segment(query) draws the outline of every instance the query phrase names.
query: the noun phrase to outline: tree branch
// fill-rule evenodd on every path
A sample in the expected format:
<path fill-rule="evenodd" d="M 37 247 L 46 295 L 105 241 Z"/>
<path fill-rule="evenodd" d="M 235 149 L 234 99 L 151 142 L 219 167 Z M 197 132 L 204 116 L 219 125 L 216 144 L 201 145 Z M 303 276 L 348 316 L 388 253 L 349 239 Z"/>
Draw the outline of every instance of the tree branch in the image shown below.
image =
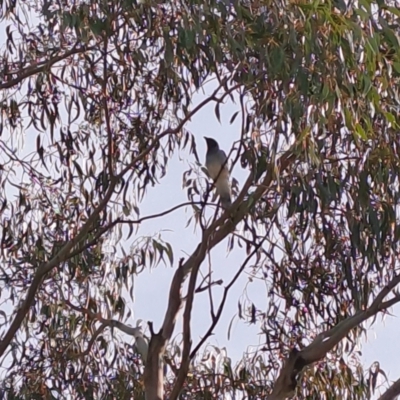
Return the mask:
<path fill-rule="evenodd" d="M 111 127 L 110 116 L 107 99 L 108 98 L 107 89 L 108 74 L 107 71 L 107 60 L 108 40 L 107 35 L 104 35 L 104 43 L 103 66 L 103 80 L 102 84 L 103 94 L 103 105 L 104 109 L 106 126 L 107 134 L 107 159 L 109 175 L 114 176 L 113 165 L 114 147 L 112 130 Z"/>
<path fill-rule="evenodd" d="M 108 189 L 103 199 L 90 216 L 75 237 L 64 245 L 54 257 L 46 263 L 39 265 L 25 298 L 19 307 L 13 320 L 0 343 L 0 357 L 4 355 L 7 348 L 20 327 L 32 304 L 44 278 L 55 267 L 69 259 L 72 254 L 77 255 L 77 251 L 71 252 L 86 236 L 100 214 L 106 207 L 113 194 L 118 181 L 139 161 L 153 150 L 162 138 L 170 134 L 176 134 L 182 129 L 185 123 L 203 107 L 211 101 L 221 102 L 225 97 L 242 85 L 238 84 L 225 91 L 220 97 L 216 97 L 221 86 L 216 89 L 213 94 L 199 104 L 181 120 L 176 128 L 169 128 L 155 138 L 154 142 L 138 155 L 116 175 L 111 177 Z M 153 336 L 153 339 L 159 338 L 159 342 L 153 340 L 153 353 L 151 353 L 151 345 L 149 357 L 154 361 L 150 364 L 156 368 L 156 373 L 161 375 L 157 377 L 162 380 L 162 368 L 158 368 L 159 360 L 158 355 L 163 354 L 167 340 L 171 337 L 175 324 L 176 316 L 181 305 L 180 289 L 184 278 L 193 269 L 193 265 L 197 265 L 197 270 L 206 253 L 208 244 L 198 245 L 198 254 L 179 268 L 175 275 L 171 289 L 175 289 L 170 297 L 169 309 L 167 311 L 162 330 L 162 334 Z M 0 84 L 0 90 L 9 88 L 21 82 L 28 77 L 44 71 L 56 63 L 73 55 L 94 49 L 96 47 L 75 47 L 61 55 L 59 55 L 40 65 L 23 69 L 18 77 L 9 81 Z M 232 227 L 225 233 L 225 237 L 231 231 Z M 208 230 L 208 237 L 213 231 Z M 214 245 L 224 238 L 222 236 Z M 158 397 L 148 397 L 153 400 Z M 178 293 L 177 299 L 174 294 Z M 145 370 L 145 381 L 146 379 L 146 368 Z M 150 370 L 147 376 L 151 375 Z"/>
<path fill-rule="evenodd" d="M 342 321 L 334 327 L 320 334 L 314 339 L 312 343 L 300 351 L 294 347 L 279 375 L 272 392 L 268 400 L 282 400 L 292 396 L 297 384 L 297 376 L 305 367 L 314 363 L 325 357 L 327 353 L 333 349 L 341 340 L 347 336 L 350 331 L 365 321 L 379 312 L 387 309 L 400 301 L 400 294 L 396 294 L 393 298 L 383 303 L 384 298 L 400 283 L 400 275 L 397 275 L 383 288 L 372 303 L 370 307 L 363 311 L 359 311 L 354 315 Z"/>
<path fill-rule="evenodd" d="M 83 353 L 79 354 L 75 357 L 78 357 L 76 358 L 83 357 L 89 354 L 93 345 L 97 338 L 104 330 L 107 326 L 107 324 L 103 322 L 96 330 L 92 336 L 85 351 Z"/>
<path fill-rule="evenodd" d="M 90 319 L 101 322 L 102 325 L 104 325 L 103 329 L 106 327 L 117 328 L 121 331 L 127 334 L 127 335 L 136 337 L 141 328 L 137 327 L 131 327 L 119 321 L 112 319 L 107 319 L 102 317 L 100 313 L 95 313 L 85 308 L 77 306 L 72 303 L 68 300 L 63 297 L 63 300 L 67 306 L 78 312 L 88 315 Z"/>
<path fill-rule="evenodd" d="M 112 179 L 106 195 L 84 224 L 79 233 L 74 238 L 64 245 L 60 251 L 50 260 L 46 263 L 38 266 L 36 273 L 25 298 L 22 304 L 19 308 L 11 325 L 0 343 L 0 356 L 2 356 L 16 333 L 21 325 L 31 306 L 43 280 L 46 274 L 62 262 L 66 261 L 69 257 L 73 248 L 84 238 L 97 218 L 107 205 L 113 193 L 115 187 L 117 183 L 117 179 Z"/>
<path fill-rule="evenodd" d="M 216 94 L 220 88 L 218 88 L 211 96 L 202 102 L 190 113 L 181 122 L 176 129 L 168 129 L 158 136 L 155 141 L 131 161 L 119 174 L 111 177 L 110 185 L 105 196 L 96 209 L 92 213 L 75 238 L 65 244 L 61 250 L 50 260 L 45 264 L 39 266 L 25 298 L 8 330 L 0 343 L 0 358 L 3 354 L 21 325 L 31 306 L 44 277 L 49 272 L 56 266 L 70 258 L 71 254 L 76 255 L 80 253 L 80 249 L 72 253 L 72 249 L 86 236 L 94 222 L 107 205 L 113 193 L 117 183 L 133 166 L 150 152 L 164 136 L 179 132 L 183 126 L 196 112 L 210 101 L 216 99 Z M 73 49 L 61 57 L 56 57 L 51 61 L 50 65 L 67 57 L 72 54 L 83 52 L 82 49 Z M 226 92 L 219 100 L 223 99 L 227 94 Z M 82 247 L 84 250 L 88 245 Z"/>
<path fill-rule="evenodd" d="M 118 221 L 118 223 L 127 224 L 138 224 L 142 223 L 142 222 L 150 219 L 157 218 L 167 215 L 183 207 L 193 205 L 202 205 L 202 206 L 206 205 L 217 206 L 213 203 L 208 203 L 204 204 L 203 202 L 184 202 L 169 209 L 156 214 L 145 216 L 136 220 L 122 220 Z"/>
<path fill-rule="evenodd" d="M 243 219 L 253 205 L 265 194 L 274 178 L 276 173 L 281 173 L 290 165 L 295 158 L 294 153 L 290 150 L 282 155 L 275 168 L 270 168 L 267 172 L 265 177 L 253 193 L 250 194 L 248 201 L 243 201 L 253 183 L 253 175 L 251 172 L 248 178 L 238 197 L 228 209 L 206 229 L 203 232 L 202 240 L 193 253 L 185 262 L 181 261 L 179 266 L 174 275 L 170 289 L 167 309 L 161 331 L 150 338 L 149 353 L 145 367 L 144 375 L 145 391 L 147 400 L 163 400 L 163 374 L 161 361 L 167 343 L 171 338 L 175 325 L 177 316 L 182 304 L 182 300 L 181 291 L 183 282 L 187 275 L 191 273 L 195 282 L 200 266 L 208 252 L 232 232 L 237 224 Z"/>
<path fill-rule="evenodd" d="M 396 397 L 400 395 L 400 379 L 398 379 L 398 380 L 394 382 L 384 394 L 380 396 L 378 400 L 392 400 L 396 399 Z"/>
<path fill-rule="evenodd" d="M 19 70 L 13 71 L 7 74 L 9 75 L 13 75 L 17 74 L 19 76 L 7 82 L 0 83 L 0 89 L 7 89 L 12 87 L 20 83 L 27 78 L 47 70 L 56 63 L 65 59 L 73 55 L 83 53 L 92 50 L 96 48 L 95 46 L 85 47 L 87 46 L 77 48 L 76 44 L 72 49 L 65 52 L 46 61 L 41 61 L 32 66 Z"/>
<path fill-rule="evenodd" d="M 183 348 L 181 360 L 181 363 L 178 374 L 176 378 L 174 386 L 169 396 L 169 400 L 174 400 L 178 398 L 180 392 L 185 379 L 189 368 L 190 358 L 189 356 L 192 343 L 191 336 L 191 330 L 190 326 L 191 320 L 191 314 L 195 292 L 196 286 L 197 274 L 198 268 L 196 272 L 197 273 L 191 272 L 188 288 L 188 292 L 186 300 L 186 304 L 183 317 Z"/>
<path fill-rule="evenodd" d="M 187 122 L 201 109 L 211 101 L 222 102 L 224 98 L 239 87 L 242 85 L 238 84 L 231 88 L 226 91 L 220 98 L 216 97 L 217 93 L 221 90 L 222 86 L 219 86 L 211 95 L 201 102 L 190 112 L 185 116 L 175 128 L 168 128 L 161 133 L 155 138 L 154 142 L 145 149 L 126 166 L 123 169 L 118 176 L 123 176 L 127 171 L 131 169 L 136 162 L 142 158 L 150 152 L 160 141 L 163 137 L 179 133 Z"/>
<path fill-rule="evenodd" d="M 185 202 L 160 213 L 154 214 L 140 218 L 136 220 L 124 220 L 120 218 L 116 219 L 98 230 L 93 239 L 83 245 L 69 254 L 68 258 L 72 258 L 86 250 L 92 246 L 96 245 L 101 236 L 102 236 L 111 229 L 115 226 L 119 224 L 139 224 L 146 220 L 157 218 L 167 215 L 173 212 L 182 207 L 191 205 L 196 204 L 200 205 L 204 203 L 201 202 Z M 216 205 L 214 203 L 210 203 L 211 207 Z"/>
<path fill-rule="evenodd" d="M 209 338 L 217 324 L 222 314 L 227 297 L 230 289 L 237 280 L 244 270 L 251 258 L 255 255 L 262 245 L 266 236 L 259 242 L 261 243 L 256 245 L 252 252 L 250 253 L 227 286 L 225 287 L 222 299 L 217 312 L 213 319 L 212 323 L 206 333 L 190 354 L 190 359 L 193 359 L 198 351 L 208 338 Z"/>

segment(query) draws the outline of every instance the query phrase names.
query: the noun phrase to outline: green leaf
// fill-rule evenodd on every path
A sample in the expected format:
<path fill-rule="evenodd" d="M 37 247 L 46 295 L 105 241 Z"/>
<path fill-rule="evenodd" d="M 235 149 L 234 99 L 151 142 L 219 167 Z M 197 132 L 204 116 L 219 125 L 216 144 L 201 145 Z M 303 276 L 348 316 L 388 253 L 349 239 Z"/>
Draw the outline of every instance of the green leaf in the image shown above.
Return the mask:
<path fill-rule="evenodd" d="M 166 243 L 166 252 L 170 262 L 171 266 L 174 264 L 174 259 L 172 246 L 168 243 Z"/>
<path fill-rule="evenodd" d="M 366 133 L 362 127 L 359 123 L 356 123 L 355 126 L 355 131 L 360 138 L 364 140 L 368 140 L 368 137 Z"/>
<path fill-rule="evenodd" d="M 398 51 L 399 47 L 399 40 L 395 33 L 394 34 L 393 30 L 388 28 L 384 26 L 383 29 L 384 34 L 388 41 L 393 47 L 394 51 Z"/>

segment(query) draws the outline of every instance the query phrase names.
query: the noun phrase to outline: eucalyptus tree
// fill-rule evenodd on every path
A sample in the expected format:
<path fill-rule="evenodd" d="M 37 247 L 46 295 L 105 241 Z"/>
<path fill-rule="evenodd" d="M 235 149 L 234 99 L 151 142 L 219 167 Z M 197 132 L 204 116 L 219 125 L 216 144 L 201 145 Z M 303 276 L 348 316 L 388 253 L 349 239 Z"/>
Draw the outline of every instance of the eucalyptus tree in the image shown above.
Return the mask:
<path fill-rule="evenodd" d="M 211 1 L 57 0 L 0 1 L 1 28 L 5 33 L 0 58 L 0 140 L 1 296 L 2 300 L 0 353 L 4 369 L 1 387 L 6 398 L 90 398 L 205 399 L 240 394 L 249 398 L 370 398 L 380 371 L 379 363 L 367 380 L 359 361 L 351 355 L 370 322 L 400 301 L 398 292 L 399 226 L 398 219 L 399 187 L 399 10 L 389 2 L 363 0 L 358 2 L 312 1 Z M 187 128 L 187 123 L 209 104 L 215 105 L 215 119 L 233 101 L 239 110 L 230 117 L 240 128 L 231 131 L 235 142 L 229 154 L 232 166 L 241 165 L 248 175 L 240 185 L 232 181 L 233 203 L 227 211 L 216 206 L 196 146 L 198 139 Z M 255 356 L 244 358 L 235 368 L 223 349 L 201 352 L 221 318 L 230 289 L 244 272 L 267 283 L 268 305 L 239 304 L 238 317 L 258 325 L 266 342 Z M 135 277 L 162 261 L 169 262 L 174 269 L 163 321 L 150 321 L 148 355 L 117 335 L 118 331 L 143 342 L 142 329 L 134 324 L 128 307 Z M 236 265 L 232 280 L 222 285 L 221 303 L 211 310 L 211 323 L 198 343 L 191 335 L 193 301 L 200 292 L 221 289 L 211 270 L 201 285 L 198 278 L 209 253 L 227 239 L 228 249 L 242 249 L 244 262 Z M 142 216 L 139 211 L 151 188 L 167 177 L 170 158 L 181 151 L 192 167 L 183 174 L 188 200 L 160 213 Z M 179 246 L 171 246 L 161 232 L 157 237 L 141 237 L 136 229 L 146 220 L 155 219 L 186 206 L 188 222 L 201 238 L 190 254 L 179 260 Z M 212 80 L 215 89 L 196 103 L 192 100 Z M 396 382 L 381 399 L 393 398 L 400 390 Z M 172 345 L 174 332 L 182 332 L 181 348 Z M 175 327 L 181 309 L 184 326 Z"/>

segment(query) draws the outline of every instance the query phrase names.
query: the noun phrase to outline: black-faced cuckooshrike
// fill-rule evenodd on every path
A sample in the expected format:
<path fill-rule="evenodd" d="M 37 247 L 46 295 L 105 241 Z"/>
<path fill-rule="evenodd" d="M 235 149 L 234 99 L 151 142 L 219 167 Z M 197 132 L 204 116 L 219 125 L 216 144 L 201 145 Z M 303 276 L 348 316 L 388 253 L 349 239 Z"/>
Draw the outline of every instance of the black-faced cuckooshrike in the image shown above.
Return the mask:
<path fill-rule="evenodd" d="M 229 171 L 227 163 L 227 157 L 225 152 L 219 148 L 218 144 L 215 140 L 211 138 L 205 137 L 207 145 L 206 162 L 206 167 L 210 177 L 214 180 L 215 185 L 217 194 L 220 196 L 222 206 L 226 209 L 230 207 L 231 203 L 231 189 L 229 179 Z"/>

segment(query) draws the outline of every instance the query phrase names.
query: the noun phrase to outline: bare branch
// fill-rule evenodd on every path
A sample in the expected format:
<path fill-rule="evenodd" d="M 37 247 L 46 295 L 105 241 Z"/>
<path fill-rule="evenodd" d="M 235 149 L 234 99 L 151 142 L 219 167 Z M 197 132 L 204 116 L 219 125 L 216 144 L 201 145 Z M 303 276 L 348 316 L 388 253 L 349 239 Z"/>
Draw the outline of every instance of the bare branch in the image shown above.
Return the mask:
<path fill-rule="evenodd" d="M 190 329 L 192 307 L 195 294 L 197 276 L 198 268 L 196 271 L 191 273 L 188 288 L 188 292 L 186 300 L 186 304 L 183 317 L 183 348 L 181 360 L 181 364 L 179 370 L 174 386 L 170 394 L 169 399 L 173 400 L 177 399 L 181 390 L 183 384 L 185 380 L 189 368 L 190 356 L 189 358 L 192 343 L 191 336 L 191 327 Z"/>
<path fill-rule="evenodd" d="M 212 273 L 211 266 L 211 262 L 209 262 L 208 285 L 208 291 L 207 289 L 208 294 L 210 307 L 210 312 L 213 319 L 215 317 L 214 302 L 213 296 L 212 287 L 214 284 L 211 279 L 212 279 Z M 221 282 L 218 284 L 222 284 L 223 282 L 222 280 L 218 281 Z M 196 293 L 198 292 L 196 289 Z"/>
<path fill-rule="evenodd" d="M 358 312 L 354 315 L 344 320 L 332 328 L 318 335 L 311 344 L 301 350 L 293 349 L 280 373 L 273 390 L 268 400 L 281 400 L 286 398 L 292 396 L 297 384 L 297 376 L 305 367 L 314 363 L 325 357 L 327 353 L 333 349 L 341 340 L 347 336 L 350 331 L 365 321 L 379 312 L 387 309 L 400 301 L 400 294 L 396 294 L 393 298 L 383 303 L 384 298 L 400 283 L 400 275 L 396 275 L 379 293 L 368 309 Z"/>
<path fill-rule="evenodd" d="M 400 394 L 400 379 L 398 379 L 398 380 L 394 382 L 384 394 L 380 396 L 378 400 L 395 400 Z"/>
<path fill-rule="evenodd" d="M 169 214 L 183 207 L 193 205 L 201 205 L 205 206 L 203 202 L 184 202 L 160 213 L 154 214 L 140 218 L 136 220 L 122 220 L 118 221 L 118 223 L 127 224 L 139 224 L 147 220 L 161 217 Z M 206 203 L 206 205 L 217 206 L 213 203 Z"/>
<path fill-rule="evenodd" d="M 99 313 L 95 313 L 85 308 L 77 306 L 72 303 L 68 300 L 64 298 L 63 300 L 67 306 L 78 312 L 88 315 L 90 319 L 101 322 L 105 329 L 105 327 L 117 328 L 128 335 L 136 337 L 141 328 L 135 327 L 131 327 L 119 321 L 112 319 L 107 319 L 102 317 Z"/>
<path fill-rule="evenodd" d="M 260 243 L 255 246 L 253 250 L 248 256 L 242 264 L 238 270 L 235 275 L 226 287 L 225 287 L 222 299 L 217 312 L 213 319 L 212 323 L 206 333 L 190 354 L 190 359 L 193 359 L 196 354 L 201 347 L 210 336 L 219 321 L 223 311 L 224 307 L 229 291 L 233 285 L 237 280 L 244 270 L 248 263 L 257 252 L 260 248 L 264 242 L 265 236 L 260 242 Z"/>
<path fill-rule="evenodd" d="M 195 291 L 195 293 L 200 293 L 206 290 L 209 290 L 212 286 L 219 285 L 219 286 L 223 284 L 223 280 L 221 279 L 216 281 L 211 281 L 204 286 L 202 286 L 200 285 Z"/>
<path fill-rule="evenodd" d="M 167 310 L 162 328 L 160 332 L 152 335 L 149 345 L 149 353 L 145 365 L 144 378 L 146 398 L 153 400 L 163 400 L 163 372 L 159 361 L 165 350 L 165 346 L 172 335 L 178 313 L 181 306 L 181 287 L 185 276 L 184 273 L 183 259 L 181 259 L 177 270 L 174 275 L 170 289 L 168 305 Z"/>

